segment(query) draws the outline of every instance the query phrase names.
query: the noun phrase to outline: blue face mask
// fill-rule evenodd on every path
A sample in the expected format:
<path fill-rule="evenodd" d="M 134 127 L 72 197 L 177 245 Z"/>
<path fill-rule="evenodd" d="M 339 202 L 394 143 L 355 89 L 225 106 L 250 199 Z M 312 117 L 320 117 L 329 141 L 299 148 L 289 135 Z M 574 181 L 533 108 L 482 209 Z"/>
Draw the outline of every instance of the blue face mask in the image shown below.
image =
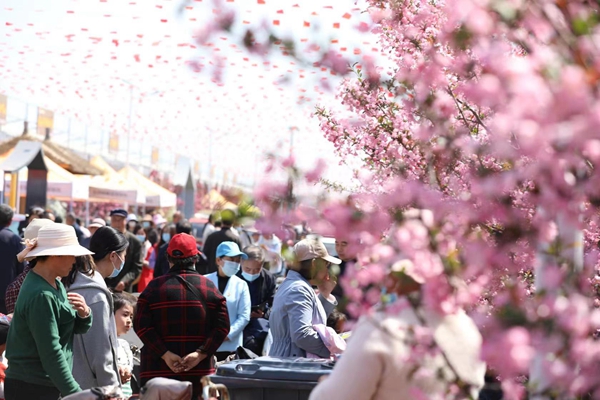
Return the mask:
<path fill-rule="evenodd" d="M 146 240 L 146 236 L 144 235 L 136 235 L 136 237 L 140 242 L 144 243 Z"/>
<path fill-rule="evenodd" d="M 232 261 L 224 261 L 224 264 L 222 268 L 223 272 L 226 276 L 230 277 L 234 275 L 238 272 L 240 268 L 240 264 Z"/>
<path fill-rule="evenodd" d="M 124 266 L 125 260 L 121 260 L 121 257 L 117 255 L 117 256 L 121 262 L 120 267 L 118 268 L 115 267 L 113 262 L 112 261 L 110 262 L 113 263 L 113 269 L 114 268 L 112 273 L 109 277 L 109 278 L 113 278 L 117 277 L 122 270 Z"/>
<path fill-rule="evenodd" d="M 171 237 L 170 233 L 163 233 L 162 236 L 163 241 L 165 242 L 169 242 Z"/>
<path fill-rule="evenodd" d="M 149 228 L 150 226 L 150 222 L 146 221 L 143 221 L 142 224 L 143 228 Z"/>
<path fill-rule="evenodd" d="M 249 282 L 252 282 L 259 278 L 261 274 L 260 273 L 256 274 L 251 274 L 244 272 L 242 272 L 242 275 L 245 280 Z"/>

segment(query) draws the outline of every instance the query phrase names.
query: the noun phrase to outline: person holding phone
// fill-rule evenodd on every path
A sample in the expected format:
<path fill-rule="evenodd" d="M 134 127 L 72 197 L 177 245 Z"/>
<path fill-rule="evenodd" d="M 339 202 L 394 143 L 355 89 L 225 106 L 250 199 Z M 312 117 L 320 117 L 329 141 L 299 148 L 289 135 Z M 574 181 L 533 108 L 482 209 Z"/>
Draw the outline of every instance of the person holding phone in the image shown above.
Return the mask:
<path fill-rule="evenodd" d="M 276 293 L 270 318 L 270 326 L 273 342 L 269 352 L 269 356 L 276 357 L 306 357 L 308 353 L 324 358 L 330 358 L 330 352 L 313 325 L 325 325 L 329 316 L 337 304 L 336 299 L 331 293 L 336 283 L 329 273 L 329 268 L 331 264 L 339 265 L 342 261 L 329 255 L 325 246 L 319 238 L 310 238 L 299 241 L 294 247 L 295 263 Z M 318 296 L 312 286 L 318 287 Z"/>
<path fill-rule="evenodd" d="M 276 289 L 276 284 L 275 277 L 268 271 L 264 268 L 265 260 L 265 254 L 262 248 L 255 245 L 244 247 L 243 251 L 249 258 L 241 261 L 241 269 L 236 276 L 247 282 L 250 291 L 251 307 L 250 321 L 244 330 L 243 337 L 243 346 L 248 349 L 257 354 L 261 354 L 269 328 L 269 315 Z"/>

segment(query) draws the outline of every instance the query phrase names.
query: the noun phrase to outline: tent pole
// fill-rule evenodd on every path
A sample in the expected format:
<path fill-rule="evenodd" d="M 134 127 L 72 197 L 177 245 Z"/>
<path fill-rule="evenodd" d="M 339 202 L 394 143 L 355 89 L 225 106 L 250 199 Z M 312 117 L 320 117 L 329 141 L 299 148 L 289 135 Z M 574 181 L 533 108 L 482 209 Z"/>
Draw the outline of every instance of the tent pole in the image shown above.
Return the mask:
<path fill-rule="evenodd" d="M 86 199 L 86 228 L 89 225 L 90 221 L 89 204 L 89 199 L 90 198 Z"/>
<path fill-rule="evenodd" d="M 18 173 L 14 176 L 16 176 L 16 183 L 17 181 L 16 189 L 16 203 L 15 212 L 17 213 L 21 213 L 20 210 L 21 210 L 20 205 L 21 201 L 20 200 L 21 194 L 19 188 L 20 190 L 20 187 L 18 179 Z M 26 209 L 25 212 L 27 211 Z"/>
<path fill-rule="evenodd" d="M 10 191 L 9 196 L 9 206 L 17 211 L 15 212 L 19 214 L 19 210 L 17 210 L 18 198 L 18 172 L 12 172 L 11 175 Z"/>

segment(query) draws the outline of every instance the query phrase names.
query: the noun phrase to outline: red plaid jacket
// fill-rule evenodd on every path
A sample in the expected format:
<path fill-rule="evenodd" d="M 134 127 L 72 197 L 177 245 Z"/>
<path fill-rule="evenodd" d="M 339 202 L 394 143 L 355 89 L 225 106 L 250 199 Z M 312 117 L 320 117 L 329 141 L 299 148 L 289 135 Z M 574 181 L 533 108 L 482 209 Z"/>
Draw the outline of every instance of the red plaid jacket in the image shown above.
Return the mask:
<path fill-rule="evenodd" d="M 27 275 L 31 269 L 28 263 L 24 270 L 13 282 L 8 285 L 5 295 L 5 303 L 7 311 L 7 314 L 13 314 L 20 289 Z"/>
<path fill-rule="evenodd" d="M 186 372 L 184 376 L 206 376 L 215 372 L 212 357 L 229 333 L 230 325 L 225 299 L 212 282 L 197 272 L 193 267 L 184 269 L 172 270 L 167 274 L 154 279 L 139 296 L 134 323 L 134 330 L 144 345 L 141 352 L 140 375 L 142 384 L 153 377 L 182 377 L 182 374 L 174 374 L 161 357 L 167 350 L 184 357 L 202 347 L 209 356 L 190 371 Z M 181 282 L 175 277 L 177 273 L 198 289 L 203 296 L 208 312 L 204 308 L 201 301 Z"/>

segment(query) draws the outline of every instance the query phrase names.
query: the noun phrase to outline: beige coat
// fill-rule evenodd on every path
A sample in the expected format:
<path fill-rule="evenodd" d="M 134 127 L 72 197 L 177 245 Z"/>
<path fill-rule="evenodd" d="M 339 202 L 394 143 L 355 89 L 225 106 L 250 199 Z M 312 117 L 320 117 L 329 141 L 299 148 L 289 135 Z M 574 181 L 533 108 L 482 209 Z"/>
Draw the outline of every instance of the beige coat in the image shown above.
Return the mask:
<path fill-rule="evenodd" d="M 433 374 L 412 374 L 415 364 L 404 361 L 409 354 L 409 345 L 405 342 L 409 337 L 407 327 L 418 325 L 422 325 L 412 309 L 405 309 L 397 316 L 378 314 L 371 317 L 363 317 L 353 332 L 345 352 L 335 367 L 330 377 L 316 387 L 311 394 L 310 400 L 365 399 L 392 400 L 415 399 L 414 388 L 422 391 L 427 398 L 434 398 L 436 394 L 444 395 L 446 386 L 443 381 L 436 377 L 436 371 L 441 368 L 445 376 L 454 377 L 453 373 L 441 355 L 421 361 L 420 365 L 426 365 Z M 475 324 L 463 311 L 454 315 L 442 317 L 430 314 L 425 317 L 428 326 L 433 329 L 435 341 L 444 352 L 462 380 L 470 383 L 474 386 L 473 395 L 475 399 L 484 382 L 485 364 L 480 361 L 480 354 L 482 338 Z"/>

